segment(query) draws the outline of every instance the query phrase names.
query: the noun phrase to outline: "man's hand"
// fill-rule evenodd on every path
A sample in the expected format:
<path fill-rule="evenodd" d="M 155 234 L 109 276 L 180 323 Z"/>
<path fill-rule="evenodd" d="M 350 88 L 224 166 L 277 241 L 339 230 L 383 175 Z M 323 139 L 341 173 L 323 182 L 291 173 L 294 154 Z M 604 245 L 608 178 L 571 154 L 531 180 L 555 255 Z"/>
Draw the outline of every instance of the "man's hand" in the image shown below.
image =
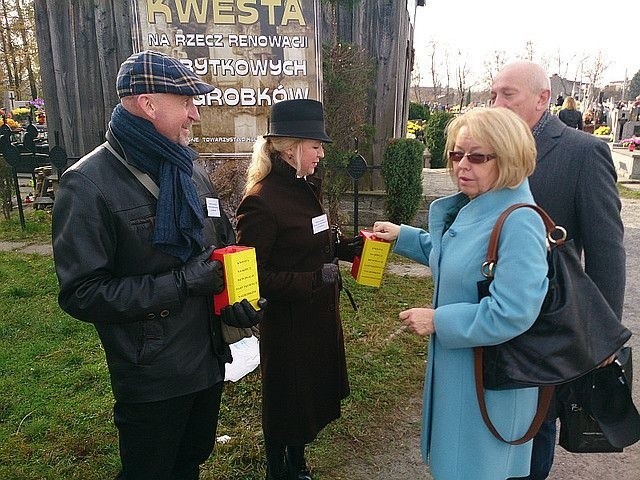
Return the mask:
<path fill-rule="evenodd" d="M 256 326 L 262 319 L 264 315 L 264 310 L 267 304 L 267 300 L 261 297 L 258 301 L 258 305 L 261 310 L 256 310 L 247 299 L 244 299 L 231 305 L 226 306 L 221 309 L 221 318 L 224 323 L 230 326 L 241 328 L 250 328 Z"/>
<path fill-rule="evenodd" d="M 220 293 L 224 288 L 224 278 L 222 265 L 219 261 L 209 259 L 215 247 L 211 246 L 199 254 L 192 258 L 179 269 L 175 270 L 174 273 L 177 285 L 182 297 L 190 296 L 209 295 Z"/>

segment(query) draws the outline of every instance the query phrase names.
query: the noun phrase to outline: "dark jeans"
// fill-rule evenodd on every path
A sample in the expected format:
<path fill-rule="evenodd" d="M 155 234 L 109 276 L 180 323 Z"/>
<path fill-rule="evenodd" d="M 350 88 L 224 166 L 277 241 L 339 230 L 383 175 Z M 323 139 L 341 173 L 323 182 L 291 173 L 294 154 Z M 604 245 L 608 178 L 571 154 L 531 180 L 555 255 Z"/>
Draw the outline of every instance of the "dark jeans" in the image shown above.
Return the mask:
<path fill-rule="evenodd" d="M 518 477 L 518 480 L 522 479 L 531 480 L 542 480 L 547 479 L 553 464 L 556 439 L 556 419 L 552 420 L 545 420 L 542 424 L 540 429 L 533 440 L 533 444 L 530 475 L 526 477 Z"/>
<path fill-rule="evenodd" d="M 214 447 L 223 383 L 219 382 L 211 388 L 190 394 L 161 401 L 145 403 L 130 403 L 116 402 L 114 408 L 114 422 L 119 432 L 119 443 L 122 468 L 117 480 L 195 480 L 199 478 L 199 465 L 206 461 Z"/>

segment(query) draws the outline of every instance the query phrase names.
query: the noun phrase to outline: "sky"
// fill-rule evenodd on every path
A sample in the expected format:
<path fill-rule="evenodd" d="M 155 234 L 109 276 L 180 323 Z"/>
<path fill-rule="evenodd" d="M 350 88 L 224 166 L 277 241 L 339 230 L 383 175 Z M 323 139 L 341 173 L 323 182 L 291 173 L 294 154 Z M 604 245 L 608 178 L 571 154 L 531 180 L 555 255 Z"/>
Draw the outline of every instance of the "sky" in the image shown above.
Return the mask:
<path fill-rule="evenodd" d="M 558 51 L 566 64 L 572 57 L 596 56 L 600 52 L 607 67 L 602 78 L 605 83 L 625 80 L 625 73 L 629 81 L 640 68 L 640 45 L 637 40 L 640 33 L 640 0 L 614 0 L 610 2 L 599 0 L 538 0 L 531 2 L 522 2 L 518 0 L 426 0 L 426 5 L 417 8 L 415 25 L 414 44 L 416 59 L 421 72 L 421 85 L 431 86 L 430 48 L 429 43 L 435 40 L 441 52 L 445 46 L 449 52 L 451 79 L 455 84 L 455 73 L 456 57 L 465 58 L 475 81 L 485 85 L 483 64 L 496 51 L 503 51 L 508 60 L 514 60 L 525 53 L 527 41 L 532 41 L 536 61 L 543 62 L 543 56 L 550 59 L 558 56 Z M 558 73 L 557 60 L 549 63 L 549 74 Z M 573 79 L 578 68 L 572 65 L 566 77 Z M 462 57 L 457 56 L 459 50 Z"/>

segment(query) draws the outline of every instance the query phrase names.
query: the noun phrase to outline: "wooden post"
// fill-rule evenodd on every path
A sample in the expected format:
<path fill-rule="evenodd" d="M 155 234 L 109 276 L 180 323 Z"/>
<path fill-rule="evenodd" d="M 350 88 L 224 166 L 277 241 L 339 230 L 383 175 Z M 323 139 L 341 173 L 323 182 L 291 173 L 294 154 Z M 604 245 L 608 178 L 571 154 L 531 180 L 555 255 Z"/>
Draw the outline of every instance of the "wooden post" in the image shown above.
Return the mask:
<path fill-rule="evenodd" d="M 115 78 L 120 64 L 132 53 L 131 30 L 129 19 L 129 2 L 112 0 L 101 2 L 90 0 L 76 0 L 72 2 L 60 2 L 56 0 L 42 0 L 34 3 L 38 44 L 44 95 L 47 107 L 47 121 L 50 139 L 58 141 L 70 157 L 81 157 L 104 141 L 104 136 L 112 110 L 118 101 L 115 89 Z"/>

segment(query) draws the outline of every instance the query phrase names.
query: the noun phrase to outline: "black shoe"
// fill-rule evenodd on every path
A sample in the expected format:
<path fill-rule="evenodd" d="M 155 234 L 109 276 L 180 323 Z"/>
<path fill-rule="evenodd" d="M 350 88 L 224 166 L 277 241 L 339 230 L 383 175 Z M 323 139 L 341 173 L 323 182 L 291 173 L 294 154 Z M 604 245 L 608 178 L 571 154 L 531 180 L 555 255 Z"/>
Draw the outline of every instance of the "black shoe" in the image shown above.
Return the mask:
<path fill-rule="evenodd" d="M 289 473 L 289 480 L 313 480 L 310 472 L 307 466 L 304 454 L 304 446 L 287 446 L 285 457 L 288 471 Z"/>
<path fill-rule="evenodd" d="M 295 476 L 295 480 L 313 480 L 310 472 L 306 466 L 305 467 L 299 470 L 296 477 Z"/>

